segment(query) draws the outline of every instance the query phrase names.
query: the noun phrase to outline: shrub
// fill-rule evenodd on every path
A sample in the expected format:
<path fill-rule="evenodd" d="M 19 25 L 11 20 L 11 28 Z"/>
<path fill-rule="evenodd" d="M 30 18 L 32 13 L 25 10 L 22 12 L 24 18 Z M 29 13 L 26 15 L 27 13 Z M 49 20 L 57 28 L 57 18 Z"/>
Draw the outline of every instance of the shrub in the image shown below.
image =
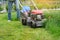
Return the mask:
<path fill-rule="evenodd" d="M 0 11 L 4 10 L 3 9 L 2 5 L 1 7 L 0 5 Z"/>
<path fill-rule="evenodd" d="M 7 4 L 6 9 L 8 12 L 8 6 Z"/>

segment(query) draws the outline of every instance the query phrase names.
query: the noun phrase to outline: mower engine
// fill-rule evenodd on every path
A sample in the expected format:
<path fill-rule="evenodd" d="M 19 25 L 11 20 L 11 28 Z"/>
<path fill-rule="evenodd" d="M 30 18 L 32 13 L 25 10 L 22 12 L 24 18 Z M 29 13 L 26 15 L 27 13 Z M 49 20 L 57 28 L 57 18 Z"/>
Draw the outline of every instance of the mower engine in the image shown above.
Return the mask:
<path fill-rule="evenodd" d="M 44 22 L 43 23 L 44 16 L 42 10 L 32 10 L 31 15 L 31 27 L 42 27 Z"/>

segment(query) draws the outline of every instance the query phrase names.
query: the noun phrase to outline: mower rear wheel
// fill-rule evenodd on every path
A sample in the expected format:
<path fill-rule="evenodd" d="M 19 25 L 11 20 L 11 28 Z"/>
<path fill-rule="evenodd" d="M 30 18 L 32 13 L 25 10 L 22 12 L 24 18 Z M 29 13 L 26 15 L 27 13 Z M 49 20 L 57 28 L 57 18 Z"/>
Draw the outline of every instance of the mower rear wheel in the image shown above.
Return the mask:
<path fill-rule="evenodd" d="M 23 25 L 27 25 L 27 20 L 26 19 L 22 19 L 22 23 Z"/>

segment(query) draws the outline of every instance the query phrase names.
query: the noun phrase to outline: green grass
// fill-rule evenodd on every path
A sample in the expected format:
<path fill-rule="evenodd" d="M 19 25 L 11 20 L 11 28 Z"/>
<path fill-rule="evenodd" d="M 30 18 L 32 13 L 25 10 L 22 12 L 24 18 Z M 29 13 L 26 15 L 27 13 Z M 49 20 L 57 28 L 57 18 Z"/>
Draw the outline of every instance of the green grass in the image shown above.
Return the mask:
<path fill-rule="evenodd" d="M 0 40 L 60 40 L 60 24 L 59 26 L 60 22 L 59 19 L 60 21 L 59 17 L 60 19 L 60 14 L 59 16 L 60 12 L 60 11 L 53 11 L 49 10 L 49 12 L 45 12 L 47 11 L 43 12 L 45 13 L 45 17 L 48 19 L 47 22 L 46 27 L 44 28 L 39 28 L 33 29 L 35 28 L 31 28 L 28 26 L 23 26 L 20 21 L 16 21 L 16 13 L 14 11 L 12 14 L 12 21 L 10 22 L 7 21 L 7 13 L 3 14 L 0 14 Z M 51 18 L 48 18 L 48 16 L 51 16 Z M 58 16 L 57 17 L 57 15 L 58 15 Z"/>
<path fill-rule="evenodd" d="M 48 21 L 46 25 L 46 29 L 50 31 L 51 33 L 52 35 L 53 33 L 54 40 L 60 40 L 60 11 L 58 10 L 56 11 L 55 9 L 54 11 L 50 10 L 48 13 L 49 14 L 46 14 L 47 19 L 48 18 Z M 48 17 L 49 15 L 50 17 L 49 19 Z M 45 13 L 46 13 L 46 12 L 45 11 Z"/>

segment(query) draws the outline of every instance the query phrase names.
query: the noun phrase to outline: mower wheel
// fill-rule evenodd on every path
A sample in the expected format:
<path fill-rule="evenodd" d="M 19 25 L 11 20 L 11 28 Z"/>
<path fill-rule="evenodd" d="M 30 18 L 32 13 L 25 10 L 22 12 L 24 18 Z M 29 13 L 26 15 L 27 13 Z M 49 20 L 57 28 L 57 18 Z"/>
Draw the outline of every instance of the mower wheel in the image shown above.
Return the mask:
<path fill-rule="evenodd" d="M 31 22 L 31 28 L 36 28 L 36 23 L 35 22 Z"/>
<path fill-rule="evenodd" d="M 23 25 L 27 25 L 27 20 L 26 19 L 22 19 L 22 23 Z"/>

